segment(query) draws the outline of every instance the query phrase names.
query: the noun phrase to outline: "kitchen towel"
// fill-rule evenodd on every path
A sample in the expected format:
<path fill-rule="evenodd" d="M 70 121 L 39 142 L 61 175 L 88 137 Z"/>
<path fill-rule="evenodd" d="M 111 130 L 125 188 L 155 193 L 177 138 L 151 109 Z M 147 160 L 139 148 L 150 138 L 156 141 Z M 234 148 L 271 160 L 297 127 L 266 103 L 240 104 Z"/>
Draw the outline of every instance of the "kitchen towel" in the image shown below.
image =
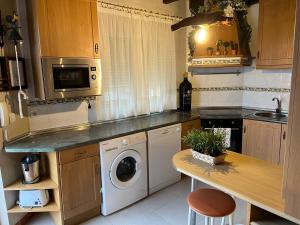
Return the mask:
<path fill-rule="evenodd" d="M 226 148 L 229 148 L 230 146 L 231 132 L 231 128 L 215 128 L 213 129 L 214 133 L 215 133 L 219 131 L 224 132 L 225 134 L 225 142 Z"/>

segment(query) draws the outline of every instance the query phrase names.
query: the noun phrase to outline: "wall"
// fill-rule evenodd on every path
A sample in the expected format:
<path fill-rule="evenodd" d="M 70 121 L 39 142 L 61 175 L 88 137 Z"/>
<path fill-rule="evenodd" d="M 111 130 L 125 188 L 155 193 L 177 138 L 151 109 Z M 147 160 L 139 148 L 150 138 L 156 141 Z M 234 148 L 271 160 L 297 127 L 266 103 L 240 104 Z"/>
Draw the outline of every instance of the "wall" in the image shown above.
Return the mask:
<path fill-rule="evenodd" d="M 229 75 L 207 75 L 195 76 L 190 78 L 194 89 L 193 98 L 193 107 L 227 106 L 239 106 L 259 108 L 269 109 L 273 109 L 276 107 L 276 103 L 271 101 L 273 97 L 280 97 L 283 102 L 283 109 L 288 111 L 289 97 L 290 93 L 289 92 L 291 85 L 291 72 L 287 70 L 255 70 L 255 61 L 251 68 L 245 70 L 242 74 L 238 75 L 233 74 Z M 252 55 L 256 55 L 257 49 L 257 39 L 258 23 L 259 5 L 257 4 L 249 8 L 248 20 L 253 30 L 250 46 Z"/>
<path fill-rule="evenodd" d="M 88 110 L 86 101 L 81 103 L 77 102 L 63 104 L 47 105 L 38 105 L 29 107 L 30 121 L 30 126 L 32 131 L 57 127 L 65 126 L 96 121 L 98 120 L 97 108 L 101 106 L 98 101 L 91 101 L 92 109 Z M 185 17 L 186 12 L 185 7 L 185 1 L 179 1 L 179 2 L 167 5 L 162 4 L 162 0 L 153 0 L 149 1 L 139 0 L 126 0 L 126 6 L 145 9 L 151 11 L 166 14 L 178 16 Z M 186 57 L 186 33 L 185 28 L 175 33 L 176 45 L 176 72 L 178 79 L 178 84 L 179 84 L 181 75 L 186 71 L 186 65 L 185 61 Z M 125 1 L 121 0 L 107 0 L 106 2 L 123 5 Z"/>

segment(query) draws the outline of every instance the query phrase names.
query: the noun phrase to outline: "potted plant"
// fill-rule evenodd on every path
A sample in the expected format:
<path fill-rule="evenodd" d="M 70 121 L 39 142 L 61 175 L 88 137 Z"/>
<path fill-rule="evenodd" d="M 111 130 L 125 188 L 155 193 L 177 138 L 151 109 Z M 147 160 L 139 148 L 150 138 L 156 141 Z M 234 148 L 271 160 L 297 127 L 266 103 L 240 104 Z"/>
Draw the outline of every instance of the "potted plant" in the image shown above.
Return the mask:
<path fill-rule="evenodd" d="M 231 54 L 233 55 L 237 55 L 238 49 L 238 44 L 233 42 L 233 41 L 230 42 L 231 48 Z"/>
<path fill-rule="evenodd" d="M 192 148 L 192 154 L 194 158 L 208 163 L 212 165 L 215 165 L 223 162 L 225 158 L 226 154 L 226 136 L 225 132 L 221 131 L 206 131 L 194 129 L 194 130 L 190 131 L 184 138 L 183 136 L 183 142 L 188 146 Z"/>
<path fill-rule="evenodd" d="M 226 41 L 227 42 L 223 42 L 224 50 L 224 55 L 228 55 L 228 48 L 230 45 L 230 43 Z"/>
<path fill-rule="evenodd" d="M 208 56 L 212 56 L 213 54 L 213 47 L 208 47 L 207 50 L 207 54 Z"/>
<path fill-rule="evenodd" d="M 221 55 L 220 47 L 222 46 L 223 42 L 222 40 L 218 40 L 216 43 L 217 50 L 216 51 L 216 55 Z"/>

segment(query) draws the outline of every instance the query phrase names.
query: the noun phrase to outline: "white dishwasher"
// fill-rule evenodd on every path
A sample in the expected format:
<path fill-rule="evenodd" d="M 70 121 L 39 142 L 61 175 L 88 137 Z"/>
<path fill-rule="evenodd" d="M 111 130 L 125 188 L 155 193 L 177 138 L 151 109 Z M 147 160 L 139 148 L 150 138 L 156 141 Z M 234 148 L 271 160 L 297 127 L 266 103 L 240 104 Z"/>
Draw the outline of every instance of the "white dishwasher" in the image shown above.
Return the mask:
<path fill-rule="evenodd" d="M 148 148 L 149 182 L 149 193 L 151 194 L 161 189 L 179 181 L 180 181 L 181 177 L 180 173 L 175 170 L 173 166 L 172 159 L 174 155 L 181 150 L 181 124 L 174 125 L 153 130 L 147 132 L 148 138 Z"/>

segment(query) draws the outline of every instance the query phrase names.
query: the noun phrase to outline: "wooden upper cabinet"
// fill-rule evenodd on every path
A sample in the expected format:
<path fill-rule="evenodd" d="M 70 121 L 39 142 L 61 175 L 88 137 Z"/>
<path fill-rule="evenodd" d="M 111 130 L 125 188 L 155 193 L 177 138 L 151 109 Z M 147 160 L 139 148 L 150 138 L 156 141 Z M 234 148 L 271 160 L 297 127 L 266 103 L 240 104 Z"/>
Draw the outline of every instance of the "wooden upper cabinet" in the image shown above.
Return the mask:
<path fill-rule="evenodd" d="M 256 64 L 257 68 L 275 69 L 288 68 L 292 68 L 293 54 L 294 32 L 295 22 L 295 18 L 296 0 L 260 0 L 259 7 L 259 21 L 258 42 L 258 46 L 257 59 Z"/>
<path fill-rule="evenodd" d="M 100 55 L 99 50 L 99 34 L 97 10 L 97 4 L 96 0 L 30 0 L 34 6 L 33 14 L 37 16 L 37 25 L 39 34 L 41 55 L 43 57 L 65 57 L 88 58 L 99 58 Z"/>
<path fill-rule="evenodd" d="M 280 154 L 281 132 L 281 124 L 265 122 L 250 120 L 244 120 L 243 142 L 242 153 L 254 157 L 274 163 L 279 165 L 280 158 Z"/>

